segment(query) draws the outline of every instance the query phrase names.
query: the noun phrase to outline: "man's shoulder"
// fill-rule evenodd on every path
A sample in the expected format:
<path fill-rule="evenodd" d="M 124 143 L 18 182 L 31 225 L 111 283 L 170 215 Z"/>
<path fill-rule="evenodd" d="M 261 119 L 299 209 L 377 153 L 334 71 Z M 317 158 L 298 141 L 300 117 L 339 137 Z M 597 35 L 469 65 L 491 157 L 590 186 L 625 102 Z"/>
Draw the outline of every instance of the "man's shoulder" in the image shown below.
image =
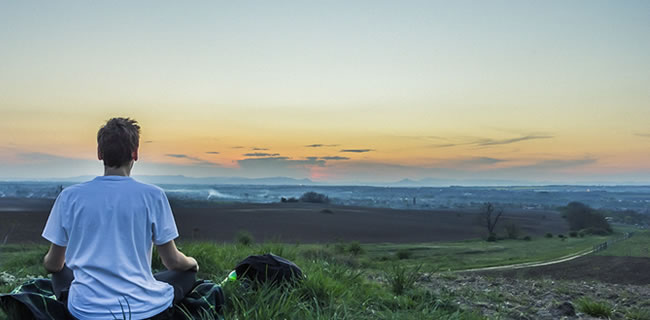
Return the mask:
<path fill-rule="evenodd" d="M 144 192 L 150 192 L 154 194 L 164 194 L 164 190 L 161 188 L 155 185 L 139 181 L 133 178 L 132 183 L 135 187 L 140 189 Z"/>
<path fill-rule="evenodd" d="M 121 183 L 124 183 L 123 190 L 127 190 L 130 192 L 136 192 L 158 196 L 166 194 L 163 189 L 155 185 L 139 181 L 132 178 L 127 180 L 121 181 Z M 94 179 L 89 181 L 68 186 L 61 191 L 60 196 L 70 196 L 76 194 L 82 194 L 86 192 L 96 192 L 98 188 L 103 188 L 102 181 L 101 179 Z"/>

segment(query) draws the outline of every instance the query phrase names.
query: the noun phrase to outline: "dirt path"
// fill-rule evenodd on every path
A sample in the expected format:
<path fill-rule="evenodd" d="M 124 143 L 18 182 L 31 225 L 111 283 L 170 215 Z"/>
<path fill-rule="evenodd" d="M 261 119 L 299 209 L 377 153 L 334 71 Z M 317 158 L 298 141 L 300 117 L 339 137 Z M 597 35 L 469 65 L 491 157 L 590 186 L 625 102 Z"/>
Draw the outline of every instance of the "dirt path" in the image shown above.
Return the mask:
<path fill-rule="evenodd" d="M 594 249 L 587 249 L 581 251 L 564 256 L 556 259 L 545 261 L 530 262 L 496 266 L 479 268 L 460 270 L 454 272 L 472 272 L 489 271 L 508 270 L 512 270 L 524 268 L 537 267 L 550 265 L 569 261 L 585 256 L 594 252 Z"/>
<path fill-rule="evenodd" d="M 525 268 L 540 267 L 552 265 L 567 262 L 599 251 L 606 250 L 609 244 L 628 239 L 634 233 L 626 234 L 622 238 L 611 239 L 606 243 L 596 246 L 592 249 L 587 249 L 558 258 L 546 261 L 521 263 L 506 265 L 487 267 L 470 269 L 455 271 L 458 272 L 473 272 L 490 271 L 513 270 Z"/>

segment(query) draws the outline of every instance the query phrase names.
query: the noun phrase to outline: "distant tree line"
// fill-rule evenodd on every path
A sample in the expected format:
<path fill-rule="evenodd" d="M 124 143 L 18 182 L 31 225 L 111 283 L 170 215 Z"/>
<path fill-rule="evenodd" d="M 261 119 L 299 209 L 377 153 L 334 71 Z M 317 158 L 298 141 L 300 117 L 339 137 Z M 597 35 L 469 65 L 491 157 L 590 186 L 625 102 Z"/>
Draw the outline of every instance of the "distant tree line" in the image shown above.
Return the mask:
<path fill-rule="evenodd" d="M 624 210 L 620 211 L 607 211 L 603 213 L 612 218 L 612 222 L 620 223 L 633 225 L 646 226 L 650 225 L 650 214 L 643 214 L 633 210 Z"/>
<path fill-rule="evenodd" d="M 287 202 L 291 203 L 294 202 L 318 203 L 329 203 L 330 199 L 326 195 L 311 191 L 305 193 L 298 198 L 292 197 L 288 198 L 282 197 L 280 201 L 284 203 Z"/>

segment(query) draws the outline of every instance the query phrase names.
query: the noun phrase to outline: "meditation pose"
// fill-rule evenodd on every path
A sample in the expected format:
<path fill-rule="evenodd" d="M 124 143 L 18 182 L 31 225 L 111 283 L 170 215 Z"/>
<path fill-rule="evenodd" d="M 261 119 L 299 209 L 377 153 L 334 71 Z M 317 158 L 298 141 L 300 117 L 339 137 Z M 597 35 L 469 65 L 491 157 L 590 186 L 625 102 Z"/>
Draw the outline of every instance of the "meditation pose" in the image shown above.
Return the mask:
<path fill-rule="evenodd" d="M 167 197 L 161 188 L 134 180 L 130 175 L 134 162 L 138 160 L 138 151 L 140 127 L 136 121 L 128 118 L 112 118 L 97 133 L 98 159 L 104 162 L 104 175 L 87 182 L 67 187 L 59 194 L 53 206 L 42 235 L 52 244 L 44 259 L 44 268 L 52 274 L 53 288 L 57 298 L 66 303 L 71 316 L 78 319 L 141 319 L 166 319 L 173 313 L 173 304 L 181 300 L 192 288 L 199 267 L 195 259 L 186 256 L 177 249 L 174 240 L 179 236 Z M 168 270 L 154 275 L 151 269 L 153 244 L 155 245 L 163 264 Z"/>

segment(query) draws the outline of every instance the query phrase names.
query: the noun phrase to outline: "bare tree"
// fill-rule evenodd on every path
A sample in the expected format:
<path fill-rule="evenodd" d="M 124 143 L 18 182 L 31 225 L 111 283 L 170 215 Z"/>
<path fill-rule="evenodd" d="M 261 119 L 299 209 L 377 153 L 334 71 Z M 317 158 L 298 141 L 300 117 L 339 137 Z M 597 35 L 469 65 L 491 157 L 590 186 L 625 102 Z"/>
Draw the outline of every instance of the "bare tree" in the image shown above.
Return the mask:
<path fill-rule="evenodd" d="M 489 235 L 493 235 L 495 229 L 500 217 L 503 213 L 503 209 L 496 210 L 495 206 L 492 203 L 488 202 L 484 204 L 481 214 L 482 224 L 487 228 Z"/>

